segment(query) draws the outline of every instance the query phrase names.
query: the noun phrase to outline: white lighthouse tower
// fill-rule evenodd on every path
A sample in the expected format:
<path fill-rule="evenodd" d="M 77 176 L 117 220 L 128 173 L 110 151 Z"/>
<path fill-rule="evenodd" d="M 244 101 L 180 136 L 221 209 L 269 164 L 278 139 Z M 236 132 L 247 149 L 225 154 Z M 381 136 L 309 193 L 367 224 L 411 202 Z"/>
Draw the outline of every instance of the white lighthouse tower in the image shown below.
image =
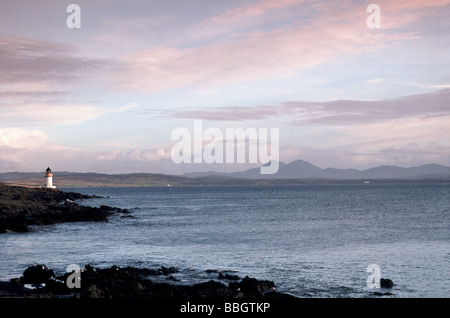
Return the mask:
<path fill-rule="evenodd" d="M 53 186 L 53 175 L 50 168 L 49 167 L 46 169 L 45 180 L 45 187 L 48 188 L 55 188 L 57 187 Z"/>

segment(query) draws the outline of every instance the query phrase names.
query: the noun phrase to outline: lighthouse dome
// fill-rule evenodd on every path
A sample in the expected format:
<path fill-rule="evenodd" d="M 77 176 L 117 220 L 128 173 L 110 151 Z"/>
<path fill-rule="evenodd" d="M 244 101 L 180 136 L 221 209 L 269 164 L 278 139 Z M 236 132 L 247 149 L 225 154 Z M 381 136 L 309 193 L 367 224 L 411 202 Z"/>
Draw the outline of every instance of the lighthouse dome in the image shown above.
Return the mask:
<path fill-rule="evenodd" d="M 48 167 L 46 170 L 46 177 L 52 177 L 53 175 L 51 169 Z"/>

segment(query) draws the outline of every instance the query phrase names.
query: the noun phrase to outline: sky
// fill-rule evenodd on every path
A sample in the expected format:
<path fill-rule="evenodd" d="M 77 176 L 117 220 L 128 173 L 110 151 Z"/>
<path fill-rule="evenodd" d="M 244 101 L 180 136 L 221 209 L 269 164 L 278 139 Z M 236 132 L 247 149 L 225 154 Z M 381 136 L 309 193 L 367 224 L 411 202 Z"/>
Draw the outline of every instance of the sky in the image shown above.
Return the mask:
<path fill-rule="evenodd" d="M 261 165 L 265 162 L 185 163 L 175 164 L 170 153 L 179 140 L 171 138 L 177 127 L 194 132 L 195 121 L 202 121 L 203 130 L 210 128 L 224 132 L 228 129 L 279 129 L 278 158 L 286 163 L 302 158 L 320 167 L 365 169 L 381 165 L 416 166 L 431 163 L 450 165 L 450 1 L 440 0 L 370 1 L 248 0 L 92 0 L 48 1 L 0 0 L 0 172 L 42 172 L 49 166 L 55 171 L 114 173 L 144 172 L 174 174 L 198 171 L 239 171 Z M 79 19 L 73 16 L 76 12 L 66 8 L 74 2 L 80 9 Z M 367 9 L 370 4 L 378 5 L 379 15 Z M 79 28 L 68 28 L 68 22 L 79 22 Z M 379 21 L 379 27 L 370 27 L 368 21 Z M 201 138 L 203 147 L 213 141 Z"/>

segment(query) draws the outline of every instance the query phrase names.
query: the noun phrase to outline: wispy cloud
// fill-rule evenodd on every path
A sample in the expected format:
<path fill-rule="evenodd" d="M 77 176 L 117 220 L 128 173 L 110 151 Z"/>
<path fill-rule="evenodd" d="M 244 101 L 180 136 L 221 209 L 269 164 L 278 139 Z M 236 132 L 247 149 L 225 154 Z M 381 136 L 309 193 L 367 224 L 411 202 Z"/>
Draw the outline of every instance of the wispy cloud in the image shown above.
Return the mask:
<path fill-rule="evenodd" d="M 186 118 L 210 120 L 239 121 L 265 119 L 277 119 L 289 118 L 289 122 L 294 125 L 310 125 L 314 124 L 338 126 L 355 125 L 360 125 L 372 122 L 379 122 L 412 117 L 420 118 L 434 116 L 450 116 L 448 105 L 450 101 L 450 89 L 443 89 L 436 92 L 386 100 L 372 101 L 362 101 L 342 100 L 326 102 L 313 102 L 291 101 L 271 106 L 265 105 L 250 107 L 222 107 L 213 109 L 195 110 L 187 110 L 169 113 L 176 118 Z"/>
<path fill-rule="evenodd" d="M 18 105 L 12 108 L 8 107 L 0 107 L 2 114 L 2 125 L 13 126 L 19 125 L 22 126 L 37 126 L 60 125 L 78 124 L 82 122 L 96 118 L 100 116 L 105 112 L 101 107 L 90 106 L 81 104 L 60 104 L 58 105 L 46 103 L 43 104 L 29 103 L 30 104 Z"/>
<path fill-rule="evenodd" d="M 11 104 L 0 103 L 1 121 L 3 127 L 26 126 L 33 126 L 37 127 L 48 126 L 58 126 L 78 124 L 109 114 L 125 112 L 137 107 L 138 103 L 131 103 L 124 106 L 112 107 L 105 107 L 104 105 L 78 104 L 62 100 L 50 101 L 42 103 L 35 103 L 31 102 Z"/>
<path fill-rule="evenodd" d="M 349 54 L 365 49 L 365 40 L 355 35 L 349 35 L 346 31 L 321 27 L 313 32 L 300 29 L 254 33 L 236 42 L 231 41 L 197 48 L 189 48 L 179 49 L 168 47 L 159 47 L 141 51 L 124 57 L 124 62 L 127 66 L 117 73 L 117 87 L 125 91 L 152 92 L 194 85 L 215 86 L 230 83 L 242 83 L 261 80 L 268 78 L 282 78 L 291 76 L 299 71 L 328 62 L 333 58 L 341 54 Z"/>
<path fill-rule="evenodd" d="M 263 0 L 258 2 L 249 4 L 245 4 L 236 8 L 231 9 L 219 15 L 210 18 L 208 21 L 215 23 L 234 23 L 239 22 L 260 16 L 268 13 L 275 9 L 290 7 L 296 4 L 307 2 L 314 2 L 311 0 Z"/>
<path fill-rule="evenodd" d="M 112 67 L 120 67 L 119 63 L 112 60 L 82 57 L 78 49 L 74 46 L 64 43 L 38 40 L 12 36 L 2 36 L 0 40 L 0 59 L 1 63 L 0 82 L 0 98 L 1 122 L 3 127 L 22 125 L 31 126 L 76 124 L 93 119 L 108 113 L 128 111 L 138 105 L 134 103 L 117 107 L 107 107 L 97 102 L 88 101 L 75 97 L 79 93 L 92 85 L 99 87 L 105 85 L 97 80 Z"/>
<path fill-rule="evenodd" d="M 50 84 L 54 86 L 61 87 L 61 85 L 77 81 L 95 73 L 110 66 L 112 62 L 106 60 L 91 58 L 83 58 L 73 53 L 78 53 L 76 47 L 63 43 L 53 42 L 8 36 L 0 38 L 0 59 L 2 62 L 2 71 L 0 74 L 0 84 L 25 83 Z"/>
<path fill-rule="evenodd" d="M 155 46 L 123 56 L 122 61 L 125 66 L 118 71 L 115 77 L 115 88 L 124 91 L 149 93 L 179 88 L 218 86 L 231 83 L 244 83 L 279 78 L 287 78 L 300 73 L 305 69 L 339 60 L 340 57 L 375 51 L 396 43 L 418 39 L 418 35 L 410 31 L 406 27 L 424 15 L 418 8 L 438 8 L 446 3 L 436 0 L 425 4 L 414 1 L 403 5 L 395 5 L 390 2 L 382 2 L 383 12 L 383 30 L 376 32 L 369 30 L 365 23 L 367 16 L 364 5 L 348 0 L 344 1 L 348 6 L 335 6 L 312 1 L 296 0 L 273 1 L 266 0 L 231 9 L 202 23 L 202 29 L 210 41 L 201 45 L 191 45 L 181 42 L 179 47 L 163 45 Z M 216 24 L 221 24 L 218 32 L 223 32 L 224 24 L 236 29 L 236 21 L 245 23 L 258 17 L 268 15 L 273 18 L 280 9 L 288 9 L 292 6 L 299 6 L 296 12 L 300 12 L 302 4 L 314 7 L 313 13 L 306 17 L 299 15 L 298 19 L 305 18 L 305 23 L 277 24 L 277 27 L 260 30 L 252 28 L 241 31 L 235 30 L 226 38 L 220 37 L 220 41 L 211 40 Z M 193 31 L 201 38 L 201 30 Z"/>

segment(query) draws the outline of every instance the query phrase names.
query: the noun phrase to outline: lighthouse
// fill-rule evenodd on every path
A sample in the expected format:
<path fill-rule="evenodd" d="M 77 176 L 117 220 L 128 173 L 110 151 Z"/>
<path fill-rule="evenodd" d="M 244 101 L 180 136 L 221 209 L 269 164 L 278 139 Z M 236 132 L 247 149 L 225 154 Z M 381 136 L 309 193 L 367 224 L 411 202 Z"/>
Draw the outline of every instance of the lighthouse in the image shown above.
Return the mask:
<path fill-rule="evenodd" d="M 45 187 L 48 188 L 55 188 L 57 187 L 53 186 L 53 175 L 51 169 L 49 167 L 46 169 L 45 180 Z"/>

